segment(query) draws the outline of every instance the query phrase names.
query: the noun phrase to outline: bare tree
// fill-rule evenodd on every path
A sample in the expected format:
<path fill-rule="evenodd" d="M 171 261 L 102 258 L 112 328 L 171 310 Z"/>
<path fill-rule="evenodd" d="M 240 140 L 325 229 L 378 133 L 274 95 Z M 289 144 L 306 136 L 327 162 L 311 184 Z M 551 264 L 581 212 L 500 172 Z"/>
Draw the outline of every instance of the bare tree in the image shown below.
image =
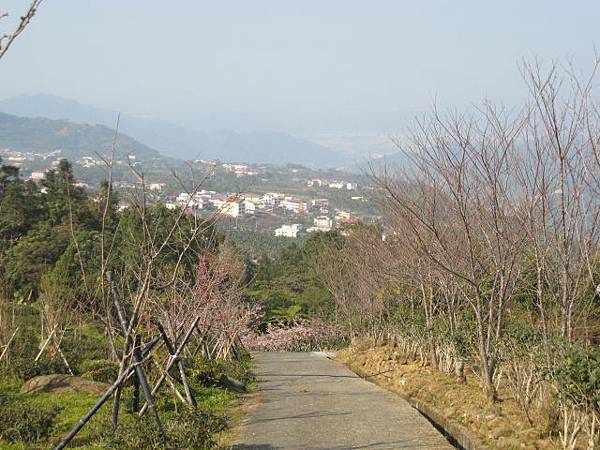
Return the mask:
<path fill-rule="evenodd" d="M 33 0 L 27 10 L 21 17 L 15 29 L 9 33 L 5 33 L 0 36 L 0 60 L 3 57 L 16 39 L 26 28 L 36 13 L 43 0 Z M 9 13 L 5 12 L 0 14 L 0 20 L 9 17 Z"/>

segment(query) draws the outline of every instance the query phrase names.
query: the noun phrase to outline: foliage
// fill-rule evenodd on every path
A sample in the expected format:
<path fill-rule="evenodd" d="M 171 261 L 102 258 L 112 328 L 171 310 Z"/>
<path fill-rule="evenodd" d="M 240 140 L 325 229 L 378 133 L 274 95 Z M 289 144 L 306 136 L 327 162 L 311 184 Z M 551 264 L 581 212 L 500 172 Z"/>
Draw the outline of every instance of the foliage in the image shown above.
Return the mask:
<path fill-rule="evenodd" d="M 266 256 L 262 257 L 258 263 L 253 269 L 252 280 L 246 292 L 246 296 L 261 305 L 265 315 L 264 327 L 267 323 L 279 320 L 289 323 L 293 322 L 295 318 L 304 317 L 310 318 L 331 316 L 333 311 L 333 301 L 330 293 L 319 279 L 312 261 L 317 253 L 323 249 L 320 233 L 315 233 L 302 246 L 292 244 L 281 250 L 274 260 Z"/>
<path fill-rule="evenodd" d="M 212 436 L 224 429 L 226 425 L 225 419 L 214 415 L 200 408 L 185 407 L 169 416 L 164 423 L 165 435 L 160 435 L 156 430 L 155 425 L 148 416 L 121 423 L 114 434 L 109 425 L 103 439 L 106 448 L 135 450 L 140 449 L 188 449 L 208 449 L 216 447 Z"/>
<path fill-rule="evenodd" d="M 113 361 L 102 359 L 91 359 L 82 361 L 77 369 L 81 372 L 81 376 L 89 380 L 110 383 L 114 381 L 117 377 L 118 371 L 118 365 Z"/>
<path fill-rule="evenodd" d="M 244 340 L 244 344 L 250 349 L 254 350 L 273 351 L 305 351 L 320 350 L 336 348 L 344 344 L 344 339 L 339 327 L 332 323 L 315 319 L 311 321 L 298 321 L 289 326 L 278 326 L 270 324 L 268 325 L 265 333 L 255 334 L 247 336 Z"/>
<path fill-rule="evenodd" d="M 22 400 L 4 399 L 0 398 L 0 439 L 11 442 L 16 441 L 35 442 L 49 437 L 56 422 L 56 418 L 60 411 L 60 407 L 35 404 Z"/>
<path fill-rule="evenodd" d="M 192 360 L 186 360 L 186 367 L 188 367 L 192 378 L 198 381 L 205 386 L 213 386 L 218 385 L 222 375 L 235 379 L 246 385 L 253 382 L 254 378 L 250 370 L 250 358 L 225 360 L 217 359 L 209 359 L 201 357 L 197 357 Z"/>
<path fill-rule="evenodd" d="M 576 343 L 563 343 L 556 365 L 552 374 L 552 379 L 556 385 L 559 397 L 580 408 L 600 413 L 600 348 L 596 346 L 587 347 Z"/>

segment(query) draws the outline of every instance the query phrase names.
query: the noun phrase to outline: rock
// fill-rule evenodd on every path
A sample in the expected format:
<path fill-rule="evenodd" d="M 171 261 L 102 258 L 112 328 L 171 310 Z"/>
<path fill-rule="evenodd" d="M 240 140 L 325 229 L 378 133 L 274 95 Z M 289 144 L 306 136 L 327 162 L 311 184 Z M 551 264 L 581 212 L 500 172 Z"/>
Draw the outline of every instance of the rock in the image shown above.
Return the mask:
<path fill-rule="evenodd" d="M 219 380 L 219 384 L 227 389 L 233 390 L 234 391 L 240 393 L 246 392 L 246 388 L 243 383 L 237 380 L 226 375 L 222 374 Z"/>
<path fill-rule="evenodd" d="M 82 394 L 101 395 L 111 386 L 105 383 L 90 381 L 80 377 L 61 374 L 52 374 L 50 375 L 44 375 L 35 377 L 25 382 L 20 391 L 21 394 L 55 393 L 74 394 Z"/>

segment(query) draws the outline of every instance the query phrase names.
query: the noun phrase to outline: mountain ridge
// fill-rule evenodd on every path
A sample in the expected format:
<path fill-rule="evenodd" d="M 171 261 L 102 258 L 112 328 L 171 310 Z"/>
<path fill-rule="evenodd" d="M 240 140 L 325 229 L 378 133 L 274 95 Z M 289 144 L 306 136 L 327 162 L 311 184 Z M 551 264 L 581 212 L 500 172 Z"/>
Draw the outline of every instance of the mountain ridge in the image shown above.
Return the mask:
<path fill-rule="evenodd" d="M 323 145 L 282 132 L 263 130 L 241 132 L 230 130 L 221 130 L 206 132 L 175 124 L 162 119 L 141 117 L 122 113 L 118 129 L 125 134 L 169 157 L 186 160 L 199 158 L 250 163 L 285 164 L 292 163 L 323 168 L 339 167 L 346 162 L 342 156 Z M 45 94 L 22 95 L 0 100 L 0 110 L 6 113 L 29 118 L 42 117 L 58 120 L 67 120 L 77 123 L 99 124 L 111 128 L 115 127 L 118 113 L 61 97 Z"/>
<path fill-rule="evenodd" d="M 61 156 L 71 160 L 76 160 L 86 156 L 92 156 L 96 153 L 106 155 L 111 151 L 115 135 L 115 131 L 103 125 L 80 124 L 65 120 L 50 119 L 41 117 L 32 118 L 13 115 L 0 112 L 0 148 L 20 152 L 37 152 L 42 153 L 60 150 Z M 151 160 L 172 161 L 172 159 L 162 155 L 157 151 L 123 133 L 118 133 L 116 142 L 115 155 L 116 159 L 122 159 L 132 154 L 144 160 Z"/>

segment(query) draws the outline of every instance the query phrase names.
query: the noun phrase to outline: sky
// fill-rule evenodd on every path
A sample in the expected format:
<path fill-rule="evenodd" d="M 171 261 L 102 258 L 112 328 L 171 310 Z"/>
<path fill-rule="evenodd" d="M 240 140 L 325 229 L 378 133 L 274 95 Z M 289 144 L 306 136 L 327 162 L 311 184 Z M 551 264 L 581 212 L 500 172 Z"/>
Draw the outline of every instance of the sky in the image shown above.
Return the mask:
<path fill-rule="evenodd" d="M 599 39 L 600 2 L 576 0 L 420 0 L 221 0 L 217 1 L 183 0 L 167 1 L 142 0 L 45 0 L 30 26 L 15 43 L 0 65 L 0 99 L 19 94 L 54 94 L 108 109 L 163 118 L 199 128 L 272 129 L 312 135 L 392 132 L 412 117 L 428 109 L 434 101 L 443 108 L 462 109 L 485 98 L 513 106 L 525 95 L 517 64 L 522 58 L 557 59 L 573 58 L 582 71 L 590 62 Z M 13 21 L 0 21 L 0 31 L 8 31 L 30 0 L 10 0 L 0 3 L 0 10 L 11 12 Z"/>

